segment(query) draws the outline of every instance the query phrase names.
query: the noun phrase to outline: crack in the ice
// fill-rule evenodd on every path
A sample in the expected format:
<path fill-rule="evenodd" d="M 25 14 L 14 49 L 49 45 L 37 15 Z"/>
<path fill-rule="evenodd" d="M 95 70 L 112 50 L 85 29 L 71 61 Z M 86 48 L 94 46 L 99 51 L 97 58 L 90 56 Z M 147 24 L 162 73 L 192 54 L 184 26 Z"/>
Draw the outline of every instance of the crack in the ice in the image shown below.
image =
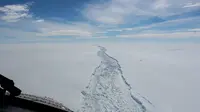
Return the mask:
<path fill-rule="evenodd" d="M 132 94 L 132 88 L 130 84 L 128 83 L 123 75 L 120 64 L 119 64 L 118 60 L 110 56 L 106 53 L 107 49 L 101 46 L 98 46 L 100 49 L 97 54 L 101 59 L 101 62 L 99 66 L 95 68 L 94 72 L 91 76 L 91 78 L 87 87 L 86 86 L 86 91 L 82 91 L 83 99 L 83 105 L 82 109 L 84 109 L 80 112 L 130 112 L 147 112 L 146 108 L 141 101 Z M 124 91 L 123 89 L 115 85 L 118 83 L 114 82 L 118 79 L 122 79 L 124 83 L 128 90 L 129 91 Z M 145 98 L 146 97 L 140 96 L 144 99 L 150 104 L 152 104 L 150 101 Z M 127 99 L 125 95 L 129 95 L 127 97 L 129 96 L 130 94 L 130 98 L 128 98 Z M 132 102 L 127 102 L 130 100 Z M 132 98 L 132 100 L 129 99 Z M 130 107 L 127 106 L 129 105 Z"/>

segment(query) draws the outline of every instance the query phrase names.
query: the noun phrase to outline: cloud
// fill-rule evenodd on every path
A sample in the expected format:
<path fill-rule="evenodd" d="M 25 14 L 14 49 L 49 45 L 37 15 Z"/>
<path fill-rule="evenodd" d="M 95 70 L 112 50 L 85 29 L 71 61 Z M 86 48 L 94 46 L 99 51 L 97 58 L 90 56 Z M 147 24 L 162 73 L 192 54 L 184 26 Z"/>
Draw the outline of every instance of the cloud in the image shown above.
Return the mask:
<path fill-rule="evenodd" d="M 24 39 L 25 41 L 27 37 L 27 39 L 32 39 L 32 40 L 41 38 L 42 39 L 46 38 L 48 41 L 47 37 L 56 37 L 54 38 L 61 36 L 67 38 L 87 38 L 98 37 L 104 33 L 104 32 L 101 31 L 100 28 L 94 26 L 87 23 L 82 22 L 78 22 L 62 23 L 54 21 L 40 19 L 36 20 L 32 18 L 30 19 L 28 19 L 21 21 L 13 23 L 8 22 L 0 21 L 3 26 L 1 26 L 0 31 L 2 36 L 7 37 L 13 36 L 19 39 L 19 40 Z M 32 37 L 34 38 L 29 38 Z"/>
<path fill-rule="evenodd" d="M 98 5 L 88 5 L 84 12 L 84 16 L 85 16 L 90 20 L 102 23 L 116 24 L 123 23 L 123 19 L 122 15 L 124 15 L 123 13 L 124 11 L 122 10 L 120 10 L 122 9 L 118 7 L 117 11 L 114 12 L 113 8 L 115 7 L 113 6 L 108 6 L 104 4 L 98 4 L 100 5 L 96 4 Z M 108 4 L 111 5 L 113 4 Z"/>
<path fill-rule="evenodd" d="M 37 20 L 35 21 L 37 22 L 44 22 L 44 19 L 39 19 Z"/>
<path fill-rule="evenodd" d="M 77 22 L 73 22 L 69 24 L 64 24 L 51 21 L 46 21 L 42 23 L 37 24 L 39 25 L 37 26 L 40 33 L 39 32 L 38 36 L 67 36 L 82 37 L 82 38 L 86 37 L 90 37 L 95 36 L 95 34 L 100 32 L 100 30 L 96 27 L 86 23 Z"/>
<path fill-rule="evenodd" d="M 192 29 L 188 29 L 188 31 L 192 31 L 196 32 L 199 31 L 200 33 L 200 28 L 196 28 Z"/>
<path fill-rule="evenodd" d="M 111 1 L 103 3 L 90 4 L 86 6 L 86 7 L 83 12 L 83 15 L 90 20 L 100 23 L 107 24 L 120 24 L 125 23 L 125 19 L 129 16 L 133 14 L 140 15 L 149 15 L 153 14 L 153 13 L 145 11 L 136 7 L 136 1 L 134 0 L 133 1 L 127 0 L 111 0 Z"/>
<path fill-rule="evenodd" d="M 21 37 L 26 37 L 24 36 L 30 37 L 35 36 L 36 38 L 38 37 L 42 38 L 52 36 L 61 36 L 84 37 L 92 37 L 95 33 L 96 32 L 100 32 L 96 27 L 91 25 L 87 23 L 81 22 L 69 22 L 65 24 L 65 23 L 58 22 L 51 20 L 45 20 L 41 18 L 36 17 L 32 17 L 32 16 L 33 15 L 29 14 L 30 6 L 33 3 L 28 3 L 24 4 L 6 5 L 2 7 L 0 7 L 0 12 L 2 12 L 4 14 L 0 16 L 0 24 L 2 25 L 0 31 L 2 32 L 6 30 L 6 34 L 5 32 L 4 35 L 5 37 L 10 36 L 9 32 L 8 31 L 12 32 L 13 29 L 13 33 L 14 32 L 12 36 Z M 19 21 L 22 20 L 23 18 L 23 21 Z"/>
<path fill-rule="evenodd" d="M 64 30 L 59 30 L 51 31 L 43 32 L 40 34 L 37 35 L 40 36 L 84 36 L 89 37 L 87 36 L 92 36 L 92 33 L 88 31 L 76 30 L 72 30 L 70 29 L 66 30 L 68 29 Z"/>
<path fill-rule="evenodd" d="M 138 38 L 143 37 L 161 37 L 165 35 L 167 37 L 171 37 L 177 35 L 178 37 L 185 37 L 186 35 L 190 36 L 191 31 L 199 28 L 200 20 L 199 16 L 194 17 L 178 19 L 176 18 L 172 20 L 166 18 L 174 14 L 180 14 L 185 11 L 188 11 L 189 9 L 183 7 L 184 4 L 188 3 L 188 0 L 177 0 L 175 3 L 174 0 L 148 0 L 143 2 L 136 0 L 113 0 L 109 1 L 105 1 L 96 3 L 86 4 L 81 13 L 90 21 L 68 21 L 61 18 L 62 20 L 47 18 L 43 19 L 38 17 L 31 17 L 31 14 L 29 12 L 31 4 L 22 4 L 8 5 L 0 7 L 0 11 L 4 14 L 0 16 L 1 20 L 0 19 L 1 31 L 4 32 L 3 28 L 7 28 L 8 37 L 9 37 L 8 28 L 10 32 L 14 31 L 16 36 L 21 37 L 38 37 L 43 39 L 48 37 L 52 37 L 54 38 L 58 37 L 62 37 L 74 39 L 79 38 L 105 38 L 114 37 L 118 34 L 118 37 L 128 37 L 137 36 Z M 158 23 L 154 23 L 159 19 L 151 19 L 154 18 L 159 18 L 164 20 Z M 169 31 L 179 33 L 168 34 Z M 196 0 L 191 0 L 192 3 L 198 3 L 194 1 Z M 146 22 L 150 24 L 142 24 L 142 22 Z M 146 32 L 148 31 L 157 31 L 155 32 Z M 187 30 L 189 32 L 182 33 Z M 193 4 L 186 4 L 189 5 L 195 5 Z M 159 31 L 163 30 L 162 33 Z M 6 34 L 4 33 L 4 34 L 6 38 Z M 19 20 L 23 19 L 23 21 Z M 185 34 L 184 36 L 181 34 Z"/>
<path fill-rule="evenodd" d="M 168 30 L 172 30 L 169 28 L 184 29 L 192 29 L 189 27 L 200 27 L 198 24 L 199 22 L 200 24 L 200 17 L 189 17 L 191 18 L 187 18 L 172 20 L 170 20 L 159 23 L 156 23 L 148 25 L 136 27 L 119 28 L 115 29 L 117 28 L 112 28 L 107 30 L 108 32 L 115 31 L 122 32 L 126 31 L 125 32 L 129 31 L 130 32 L 141 31 L 145 30 L 156 29 L 160 31 L 159 29 Z M 186 27 L 183 27 L 184 26 Z"/>
<path fill-rule="evenodd" d="M 158 0 L 154 3 L 153 8 L 154 9 L 164 9 L 169 7 L 171 5 L 167 3 L 167 0 Z"/>
<path fill-rule="evenodd" d="M 56 39 L 61 39 L 58 37 L 62 36 L 62 39 L 66 38 L 67 39 L 72 39 L 81 38 L 83 39 L 90 38 L 88 39 L 101 38 L 117 37 L 124 38 L 133 38 L 131 37 L 138 38 L 151 37 L 162 38 L 164 37 L 169 38 L 174 37 L 176 36 L 181 38 L 185 38 L 186 36 L 191 37 L 192 33 L 193 32 L 198 31 L 198 27 L 193 27 L 196 25 L 198 26 L 199 21 L 199 17 L 191 17 L 193 18 L 181 19 L 167 21 L 160 23 L 149 25 L 139 27 L 135 27 L 131 28 L 132 27 L 119 28 L 121 27 L 114 28 L 100 27 L 93 25 L 89 23 L 81 22 L 73 22 L 63 23 L 50 20 L 36 19 L 33 18 L 18 22 L 12 23 L 4 22 L 4 23 L 6 27 L 2 27 L 0 30 L 1 34 L 5 37 L 13 37 L 13 36 L 19 39 L 20 40 L 49 40 L 48 37 L 52 37 Z M 163 30 L 163 32 L 159 32 L 162 31 L 159 29 L 168 28 L 175 28 L 173 27 L 178 27 L 172 30 L 168 29 Z M 179 33 L 175 33 L 169 34 L 169 32 L 177 32 Z M 179 26 L 184 25 L 188 27 L 181 27 Z M 184 31 L 187 31 L 191 33 L 184 33 Z M 199 33 L 198 32 L 194 35 L 198 35 Z M 193 26 L 190 28 L 189 24 Z M 140 34 L 137 33 L 139 32 Z"/>
<path fill-rule="evenodd" d="M 137 23 L 138 21 L 139 20 L 155 16 L 164 17 L 172 15 L 177 15 L 188 11 L 189 10 L 182 7 L 195 7 L 199 6 L 199 3 L 191 4 L 183 6 L 182 4 L 188 2 L 188 0 L 175 0 L 177 1 L 171 0 L 146 0 L 145 2 L 138 0 L 112 0 L 110 1 L 106 1 L 99 3 L 94 3 L 86 5 L 84 10 L 83 11 L 83 15 L 90 20 L 98 23 L 109 24 L 114 24 L 133 23 Z M 197 0 L 193 0 L 190 2 L 194 2 Z"/>
<path fill-rule="evenodd" d="M 126 29 L 122 28 L 120 29 L 109 29 L 106 31 L 112 32 L 113 31 L 117 32 L 121 32 L 127 29 L 125 28 Z"/>
<path fill-rule="evenodd" d="M 185 8 L 198 7 L 200 7 L 200 2 L 196 3 L 192 4 L 194 3 L 189 3 L 183 6 Z"/>
<path fill-rule="evenodd" d="M 160 33 L 157 31 L 152 32 L 154 33 L 147 33 L 133 34 L 129 34 L 119 35 L 116 37 L 127 38 L 194 38 L 198 37 L 196 38 L 200 37 L 200 32 L 166 32 Z M 155 33 L 156 32 L 158 33 Z"/>
<path fill-rule="evenodd" d="M 27 41 L 34 41 L 43 40 L 44 38 L 38 36 L 37 37 L 35 32 L 31 32 L 25 31 L 18 29 L 4 28 L 0 27 L 1 36 L 0 39 L 0 43 L 5 43 L 3 42 L 7 43 L 12 42 Z M 14 38 L 9 38 L 12 37 Z"/>
<path fill-rule="evenodd" d="M 168 21 L 151 25 L 129 28 L 128 27 L 124 28 L 100 28 L 97 26 L 82 22 L 69 22 L 66 24 L 54 21 L 47 20 L 43 21 L 37 22 L 33 18 L 28 20 L 14 23 L 9 23 L 5 22 L 5 24 L 11 25 L 9 27 L 5 28 L 2 27 L 0 30 L 1 34 L 5 37 L 15 37 L 19 39 L 20 40 L 47 40 L 48 42 L 49 38 L 47 37 L 52 37 L 55 39 L 61 39 L 58 37 L 62 36 L 62 39 L 74 39 L 78 38 L 83 39 L 90 38 L 88 39 L 101 38 L 117 37 L 124 38 L 153 38 L 151 37 L 158 38 L 174 38 L 178 37 L 179 38 L 192 37 L 196 37 L 200 36 L 198 30 L 200 29 L 195 27 L 189 28 L 188 24 L 189 25 L 196 24 L 198 25 L 199 21 L 199 17 L 192 17 L 192 18 L 173 20 Z M 165 29 L 167 30 L 162 30 L 162 32 L 158 29 L 167 28 L 165 27 L 169 28 L 178 27 L 179 28 L 171 30 Z M 180 28 L 179 26 L 185 24 L 187 27 Z"/>
<path fill-rule="evenodd" d="M 29 14 L 29 5 L 31 4 L 16 4 L 14 5 L 6 5 L 2 7 L 0 7 L 0 12 L 4 13 L 1 17 L 0 15 L 0 19 L 5 21 L 8 22 L 16 22 L 24 18 L 28 18 L 32 16 L 33 15 Z"/>
<path fill-rule="evenodd" d="M 143 30 L 147 30 L 152 29 L 160 31 L 161 30 L 165 31 L 166 30 L 170 31 L 171 29 L 171 31 L 175 30 L 179 29 L 177 30 L 187 29 L 196 28 L 200 27 L 199 25 L 200 21 L 200 17 L 192 17 L 188 18 L 184 18 L 182 19 L 171 20 L 163 22 L 150 25 L 139 27 L 138 28 L 138 29 Z"/>

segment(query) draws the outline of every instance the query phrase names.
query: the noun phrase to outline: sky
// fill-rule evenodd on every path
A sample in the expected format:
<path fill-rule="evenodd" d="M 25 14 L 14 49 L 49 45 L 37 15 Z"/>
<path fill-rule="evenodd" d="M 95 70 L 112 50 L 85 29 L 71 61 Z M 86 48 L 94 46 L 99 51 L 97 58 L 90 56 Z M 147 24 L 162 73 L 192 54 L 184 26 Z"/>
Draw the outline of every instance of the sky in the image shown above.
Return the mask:
<path fill-rule="evenodd" d="M 132 41 L 185 41 L 199 42 L 200 30 L 200 4 L 199 0 L 124 0 L 47 0 L 49 1 L 41 0 L 2 0 L 0 3 L 0 30 L 1 34 L 0 39 L 0 43 L 14 43 L 57 42 L 77 42 L 100 41 L 123 41 L 127 42 Z"/>

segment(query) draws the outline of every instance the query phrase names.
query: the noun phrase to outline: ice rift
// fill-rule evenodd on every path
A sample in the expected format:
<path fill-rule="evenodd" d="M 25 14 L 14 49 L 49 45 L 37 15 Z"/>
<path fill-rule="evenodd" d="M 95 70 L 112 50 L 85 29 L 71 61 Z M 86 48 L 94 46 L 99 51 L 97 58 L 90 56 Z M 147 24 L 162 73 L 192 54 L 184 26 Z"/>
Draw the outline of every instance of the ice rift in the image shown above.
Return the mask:
<path fill-rule="evenodd" d="M 136 96 L 135 96 L 131 87 L 126 80 L 123 75 L 123 73 L 119 64 L 117 60 L 110 56 L 106 53 L 106 49 L 104 47 L 98 46 L 100 49 L 97 53 L 97 55 L 101 58 L 101 62 L 99 66 L 95 69 L 93 74 L 92 75 L 89 83 L 85 90 L 81 92 L 83 96 L 82 97 L 81 107 L 79 111 L 80 112 L 150 112 Z M 150 102 L 148 101 L 148 103 L 152 103 Z"/>

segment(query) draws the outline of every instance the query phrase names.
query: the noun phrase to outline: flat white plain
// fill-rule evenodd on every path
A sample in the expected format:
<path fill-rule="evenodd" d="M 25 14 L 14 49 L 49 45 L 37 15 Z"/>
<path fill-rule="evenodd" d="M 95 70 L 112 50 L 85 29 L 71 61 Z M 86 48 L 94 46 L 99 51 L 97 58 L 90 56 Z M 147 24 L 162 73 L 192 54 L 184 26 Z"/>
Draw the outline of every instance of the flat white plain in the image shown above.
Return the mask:
<path fill-rule="evenodd" d="M 95 67 L 99 65 L 100 60 L 96 54 L 98 49 L 95 45 L 100 45 L 107 48 L 107 53 L 118 60 L 123 70 L 124 76 L 131 85 L 133 89 L 149 99 L 155 106 L 159 112 L 189 112 L 199 111 L 198 107 L 200 104 L 199 100 L 200 96 L 200 74 L 200 44 L 184 43 L 150 43 L 86 43 L 46 44 L 0 44 L 0 73 L 14 80 L 17 86 L 22 89 L 23 92 L 42 96 L 49 96 L 63 103 L 72 110 L 76 110 L 79 108 L 81 95 L 80 93 L 88 83 L 91 75 Z"/>

